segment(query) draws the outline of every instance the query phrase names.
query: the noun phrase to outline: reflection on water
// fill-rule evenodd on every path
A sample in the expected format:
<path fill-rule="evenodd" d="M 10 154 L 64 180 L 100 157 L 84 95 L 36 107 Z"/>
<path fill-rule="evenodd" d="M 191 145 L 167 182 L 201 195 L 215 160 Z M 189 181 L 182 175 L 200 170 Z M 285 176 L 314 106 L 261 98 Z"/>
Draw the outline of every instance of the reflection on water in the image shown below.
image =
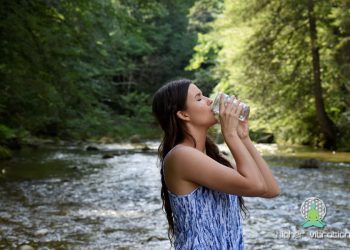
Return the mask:
<path fill-rule="evenodd" d="M 151 150 L 147 153 L 129 151 L 130 145 L 111 145 L 99 146 L 103 151 L 85 151 L 83 147 L 54 147 L 43 150 L 24 150 L 11 161 L 1 162 L 0 187 L 0 249 L 13 249 L 23 245 L 29 245 L 37 249 L 169 249 L 170 245 L 167 239 L 167 221 L 161 209 L 159 172 L 155 153 L 156 143 L 147 143 Z M 296 160 L 288 157 L 267 157 L 283 193 L 277 198 L 272 199 L 254 198 L 245 198 L 251 217 L 243 220 L 246 249 L 293 249 L 345 249 L 350 243 L 350 239 L 316 239 L 305 236 L 297 239 L 280 238 L 282 232 L 296 232 L 301 229 L 302 217 L 299 211 L 300 205 L 307 197 L 316 196 L 323 200 L 327 207 L 327 214 L 324 219 L 327 224 L 325 231 L 350 231 L 349 205 L 349 185 L 350 169 L 347 165 L 323 163 L 319 169 L 301 169 L 292 167 Z M 117 155 L 110 159 L 102 159 L 103 152 L 111 152 L 119 150 Z"/>

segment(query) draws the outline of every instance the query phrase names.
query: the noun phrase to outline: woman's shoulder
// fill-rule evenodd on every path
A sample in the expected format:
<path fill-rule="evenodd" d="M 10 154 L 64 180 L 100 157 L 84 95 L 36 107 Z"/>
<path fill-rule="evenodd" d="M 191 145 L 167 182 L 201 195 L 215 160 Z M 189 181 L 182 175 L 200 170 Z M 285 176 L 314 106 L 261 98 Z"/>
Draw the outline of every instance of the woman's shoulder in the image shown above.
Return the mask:
<path fill-rule="evenodd" d="M 187 166 L 192 161 L 206 156 L 206 155 L 195 148 L 190 146 L 181 144 L 178 144 L 172 148 L 167 154 L 164 159 L 164 165 L 168 167 L 168 166 L 173 165 L 171 166 L 183 167 Z"/>
<path fill-rule="evenodd" d="M 194 154 L 201 153 L 201 152 L 193 147 L 187 145 L 181 144 L 177 144 L 167 153 L 164 159 L 164 162 L 166 162 L 166 160 L 172 158 L 182 156 L 185 154 L 189 154 L 194 153 Z"/>
<path fill-rule="evenodd" d="M 191 169 L 192 169 L 190 161 L 197 157 L 195 151 L 200 152 L 194 148 L 186 145 L 178 144 L 169 151 L 165 158 L 163 167 L 165 180 L 169 190 L 175 194 L 181 194 L 181 195 L 190 193 L 194 190 L 200 186 L 189 180 L 186 177 Z"/>

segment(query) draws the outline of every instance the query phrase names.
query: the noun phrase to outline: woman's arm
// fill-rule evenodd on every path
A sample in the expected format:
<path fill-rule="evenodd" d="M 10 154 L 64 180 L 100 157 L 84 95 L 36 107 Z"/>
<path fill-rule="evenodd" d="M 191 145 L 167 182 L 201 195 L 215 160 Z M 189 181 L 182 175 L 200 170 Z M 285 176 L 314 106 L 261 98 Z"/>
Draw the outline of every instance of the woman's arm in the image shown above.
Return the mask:
<path fill-rule="evenodd" d="M 175 187 L 179 185 L 183 185 L 189 182 L 199 185 L 205 186 L 211 189 L 223 192 L 244 196 L 248 196 L 259 197 L 267 193 L 265 181 L 255 161 L 237 133 L 238 119 L 242 106 L 233 105 L 233 99 L 229 100 L 226 106 L 224 105 L 223 98 L 221 98 L 220 109 L 220 118 L 221 128 L 225 141 L 236 161 L 237 171 L 224 165 L 219 163 L 197 149 L 187 146 L 181 146 L 174 149 L 164 163 L 166 168 L 165 175 L 166 182 L 171 186 Z"/>
<path fill-rule="evenodd" d="M 256 163 L 256 164 L 260 170 L 261 174 L 264 178 L 267 189 L 266 193 L 262 196 L 260 197 L 268 198 L 272 198 L 278 196 L 280 193 L 280 189 L 276 180 L 273 175 L 271 170 L 266 162 L 257 150 L 251 140 L 249 136 L 245 137 L 247 138 L 242 139 L 242 141 L 245 146 Z"/>
<path fill-rule="evenodd" d="M 264 179 L 266 187 L 266 193 L 265 193 L 260 197 L 268 198 L 272 198 L 278 196 L 280 193 L 280 189 L 277 182 L 274 177 L 268 165 L 260 154 L 255 147 L 251 140 L 249 136 L 249 130 L 248 121 L 240 122 L 240 123 L 238 127 L 237 132 L 242 142 L 253 158 L 260 172 Z"/>
<path fill-rule="evenodd" d="M 267 192 L 267 186 L 265 180 L 260 171 L 255 160 L 236 132 L 228 134 L 223 134 L 226 143 L 235 160 L 236 164 L 236 168 L 239 173 L 243 176 L 248 178 L 249 176 L 249 180 L 253 185 L 253 183 L 257 185 L 263 194 Z"/>
<path fill-rule="evenodd" d="M 236 165 L 245 170 L 244 173 L 235 170 L 219 163 L 197 149 L 187 146 L 179 146 L 168 156 L 165 162 L 165 178 L 170 187 L 175 187 L 181 183 L 189 182 L 222 192 L 243 196 L 258 197 L 266 193 L 265 184 L 260 172 L 253 159 L 247 161 L 243 159 Z M 229 141 L 247 152 L 242 155 L 249 154 L 249 153 L 241 141 L 238 137 Z M 248 159 L 252 157 L 249 155 Z"/>

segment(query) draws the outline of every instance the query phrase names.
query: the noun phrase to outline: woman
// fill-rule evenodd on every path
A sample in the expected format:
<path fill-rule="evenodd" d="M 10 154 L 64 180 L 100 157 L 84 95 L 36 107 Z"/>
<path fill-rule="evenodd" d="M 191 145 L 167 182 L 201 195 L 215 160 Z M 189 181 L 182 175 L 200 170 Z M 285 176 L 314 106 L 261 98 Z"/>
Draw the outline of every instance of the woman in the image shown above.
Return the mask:
<path fill-rule="evenodd" d="M 235 164 L 230 162 L 219 152 L 218 148 L 207 136 L 208 129 L 218 122 L 211 110 L 212 100 L 204 96 L 198 87 L 189 80 L 183 79 L 170 82 L 160 88 L 154 95 L 152 107 L 153 112 L 164 132 L 164 136 L 158 151 L 161 164 L 161 195 L 169 226 L 169 239 L 176 249 L 243 249 L 242 227 L 240 220 L 239 206 L 245 212 L 242 196 L 261 197 L 271 198 L 279 195 L 280 191 L 278 185 L 269 168 L 254 146 L 249 137 L 248 122 L 242 122 L 238 120 L 242 106 L 233 102 L 234 96 L 225 106 L 223 97 L 220 102 L 220 118 L 221 129 L 224 139 L 235 160 Z"/>

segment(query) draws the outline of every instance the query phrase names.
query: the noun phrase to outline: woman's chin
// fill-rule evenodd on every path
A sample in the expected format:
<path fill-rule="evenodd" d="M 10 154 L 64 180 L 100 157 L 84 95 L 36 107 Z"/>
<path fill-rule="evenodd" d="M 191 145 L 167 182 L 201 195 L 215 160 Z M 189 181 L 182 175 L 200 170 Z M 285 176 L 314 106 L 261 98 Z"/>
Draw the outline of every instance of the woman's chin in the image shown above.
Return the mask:
<path fill-rule="evenodd" d="M 218 124 L 219 124 L 218 118 L 217 120 L 215 117 L 214 117 L 211 123 L 211 126 Z"/>

